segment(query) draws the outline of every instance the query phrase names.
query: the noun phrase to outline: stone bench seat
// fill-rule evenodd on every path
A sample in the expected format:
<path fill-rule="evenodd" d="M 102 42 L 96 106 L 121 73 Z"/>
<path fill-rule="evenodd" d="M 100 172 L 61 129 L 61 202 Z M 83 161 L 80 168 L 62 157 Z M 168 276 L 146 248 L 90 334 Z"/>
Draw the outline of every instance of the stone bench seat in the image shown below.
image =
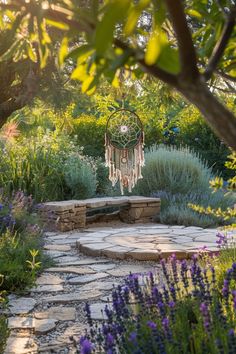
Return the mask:
<path fill-rule="evenodd" d="M 63 231 L 68 231 L 79 228 L 84 228 L 86 225 L 86 212 L 95 209 L 110 207 L 120 207 L 119 216 L 122 221 L 127 223 L 144 222 L 150 222 L 152 218 L 160 213 L 160 198 L 151 198 L 139 196 L 132 196 L 130 197 L 114 197 L 94 198 L 82 200 L 74 200 L 50 202 L 43 204 L 40 210 L 41 216 L 43 221 L 46 225 L 47 229 Z"/>

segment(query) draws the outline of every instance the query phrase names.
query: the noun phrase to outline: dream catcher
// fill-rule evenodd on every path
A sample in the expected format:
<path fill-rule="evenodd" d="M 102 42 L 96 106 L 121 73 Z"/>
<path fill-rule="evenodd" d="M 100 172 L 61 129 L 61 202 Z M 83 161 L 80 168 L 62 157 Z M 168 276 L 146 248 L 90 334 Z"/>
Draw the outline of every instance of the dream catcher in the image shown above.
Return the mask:
<path fill-rule="evenodd" d="M 109 118 L 107 124 L 105 138 L 105 143 L 106 151 L 105 155 L 106 165 L 109 169 L 109 179 L 112 183 L 113 187 L 119 180 L 121 193 L 124 194 L 124 186 L 130 193 L 140 177 L 142 179 L 141 169 L 144 165 L 144 153 L 143 149 L 144 145 L 144 134 L 142 124 L 137 114 L 126 109 L 121 109 L 114 112 Z"/>

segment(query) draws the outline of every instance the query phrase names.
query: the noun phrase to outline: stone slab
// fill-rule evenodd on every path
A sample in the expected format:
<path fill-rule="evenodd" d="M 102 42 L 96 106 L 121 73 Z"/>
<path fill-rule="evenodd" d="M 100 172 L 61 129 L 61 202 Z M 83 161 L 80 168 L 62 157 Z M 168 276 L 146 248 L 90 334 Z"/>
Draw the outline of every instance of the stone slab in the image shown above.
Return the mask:
<path fill-rule="evenodd" d="M 31 317 L 16 316 L 14 317 L 9 317 L 8 320 L 8 327 L 11 329 L 33 329 L 34 327 L 34 319 Z"/>
<path fill-rule="evenodd" d="M 42 274 L 38 279 L 37 277 L 36 284 L 39 285 L 45 286 L 48 285 L 58 285 L 63 283 L 64 281 L 58 276 L 56 276 L 52 274 Z"/>
<path fill-rule="evenodd" d="M 35 325 L 35 333 L 40 335 L 45 334 L 49 332 L 54 329 L 55 329 L 57 320 L 53 319 L 39 319 L 41 320 L 35 319 L 34 323 Z"/>
<path fill-rule="evenodd" d="M 74 285 L 79 284 L 83 284 L 95 281 L 96 280 L 102 279 L 107 277 L 110 275 L 106 273 L 97 273 L 95 274 L 83 275 L 76 277 L 70 278 L 68 281 L 68 283 Z"/>
<path fill-rule="evenodd" d="M 26 314 L 33 310 L 36 304 L 36 300 L 32 298 L 26 297 L 20 297 L 22 298 L 11 300 L 9 302 L 9 309 L 12 315 L 13 314 L 17 314 L 15 315 L 22 314 Z"/>
<path fill-rule="evenodd" d="M 59 306 L 55 307 L 51 307 L 47 310 L 42 312 L 36 312 L 34 315 L 36 319 L 53 319 L 59 321 L 74 321 L 76 317 L 76 311 L 74 307 L 66 307 Z"/>
<path fill-rule="evenodd" d="M 45 245 L 44 248 L 44 249 L 54 251 L 60 251 L 64 252 L 72 250 L 70 249 L 72 248 L 68 245 L 64 245 L 53 244 L 49 245 Z"/>
<path fill-rule="evenodd" d="M 11 334 L 7 341 L 7 344 L 5 349 L 4 354 L 34 354 L 38 353 L 37 346 L 34 340 L 33 336 L 22 336 L 19 334 L 14 334 Z"/>
<path fill-rule="evenodd" d="M 44 292 L 42 293 L 53 292 L 60 292 L 64 290 L 63 286 L 60 284 L 56 285 L 41 285 L 37 287 L 32 288 L 31 291 L 31 292 L 36 293 L 40 293 Z"/>
<path fill-rule="evenodd" d="M 93 299 L 101 296 L 103 294 L 99 291 L 85 291 L 81 292 L 65 293 L 61 295 L 57 295 L 48 297 L 44 297 L 42 300 L 43 303 L 50 303 L 65 304 L 69 304 L 72 302 L 76 302 Z"/>
<path fill-rule="evenodd" d="M 66 267 L 52 267 L 47 269 L 47 272 L 53 272 L 58 273 L 56 272 L 63 273 L 74 273 L 82 275 L 85 274 L 92 274 L 96 272 L 87 267 L 80 267 L 72 266 L 68 266 Z"/>

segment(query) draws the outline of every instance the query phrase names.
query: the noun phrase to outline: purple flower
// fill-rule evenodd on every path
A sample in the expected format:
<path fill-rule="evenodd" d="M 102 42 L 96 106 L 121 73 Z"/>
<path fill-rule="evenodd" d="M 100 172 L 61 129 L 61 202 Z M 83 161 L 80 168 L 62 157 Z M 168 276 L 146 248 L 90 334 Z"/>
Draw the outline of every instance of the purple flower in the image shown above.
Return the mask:
<path fill-rule="evenodd" d="M 133 343 L 134 345 L 136 343 L 137 339 L 137 333 L 135 332 L 131 332 L 129 337 L 129 341 Z"/>
<path fill-rule="evenodd" d="M 151 329 L 156 329 L 157 326 L 155 322 L 154 324 L 154 322 L 149 320 L 148 322 L 147 320 L 147 326 Z"/>
<path fill-rule="evenodd" d="M 86 338 L 82 338 L 84 339 L 80 340 L 81 348 L 81 354 L 91 354 L 93 349 L 93 344 Z"/>
<path fill-rule="evenodd" d="M 162 321 L 163 328 L 166 330 L 170 329 L 169 328 L 169 319 L 168 318 L 164 318 Z"/>

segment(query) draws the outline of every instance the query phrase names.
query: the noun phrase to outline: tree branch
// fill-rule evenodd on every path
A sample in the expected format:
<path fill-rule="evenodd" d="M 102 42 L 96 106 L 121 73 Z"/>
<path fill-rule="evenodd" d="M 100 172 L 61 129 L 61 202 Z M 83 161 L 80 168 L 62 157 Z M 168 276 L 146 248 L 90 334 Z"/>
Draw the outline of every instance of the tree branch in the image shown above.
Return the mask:
<path fill-rule="evenodd" d="M 114 44 L 125 51 L 129 51 L 131 56 L 135 58 L 139 64 L 143 69 L 146 73 L 150 74 L 159 79 L 172 86 L 176 87 L 178 83 L 177 76 L 157 67 L 156 65 L 147 65 L 144 59 L 144 54 L 137 49 L 130 48 L 127 44 L 123 42 L 119 39 L 114 39 Z"/>
<path fill-rule="evenodd" d="M 197 66 L 197 60 L 196 53 L 194 47 L 190 30 L 188 26 L 183 6 L 181 0 L 165 0 L 171 19 L 176 36 L 178 44 L 181 64 L 181 76 L 185 79 L 189 81 L 193 81 L 199 76 L 199 72 Z"/>
<path fill-rule="evenodd" d="M 37 91 L 38 85 L 38 78 L 32 70 L 30 70 L 29 73 L 26 78 L 23 85 L 24 85 L 25 92 L 6 101 L 1 103 L 0 106 L 0 129 L 6 122 L 8 117 L 15 111 L 22 108 L 27 104 L 34 98 Z"/>
<path fill-rule="evenodd" d="M 236 83 L 236 77 L 234 77 L 228 74 L 224 73 L 221 71 L 217 70 L 216 73 L 220 76 L 225 79 L 233 82 Z"/>
<path fill-rule="evenodd" d="M 236 17 L 236 6 L 235 6 L 228 15 L 227 20 L 225 24 L 220 38 L 216 44 L 214 48 L 211 56 L 208 62 L 208 64 L 204 74 L 205 79 L 208 80 L 210 79 L 213 73 L 216 69 L 219 62 L 222 56 L 230 38 L 234 28 Z"/>

